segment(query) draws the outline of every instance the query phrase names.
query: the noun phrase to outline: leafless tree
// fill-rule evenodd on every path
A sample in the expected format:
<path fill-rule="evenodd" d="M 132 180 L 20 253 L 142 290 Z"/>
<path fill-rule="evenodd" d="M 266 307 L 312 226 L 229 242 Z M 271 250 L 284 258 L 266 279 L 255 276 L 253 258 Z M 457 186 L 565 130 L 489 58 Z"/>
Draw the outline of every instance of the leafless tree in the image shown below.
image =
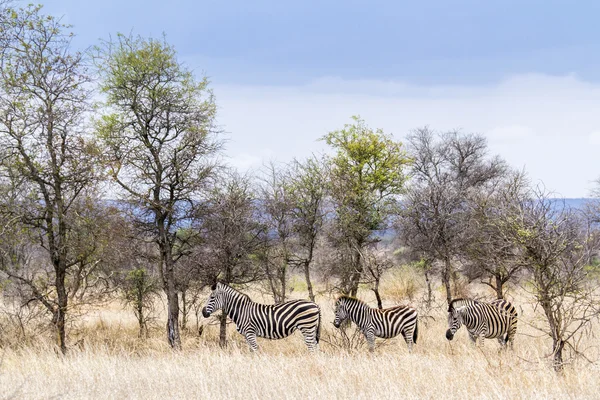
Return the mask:
<path fill-rule="evenodd" d="M 511 236 L 511 232 L 513 221 L 518 218 L 521 204 L 527 200 L 529 184 L 524 172 L 512 172 L 490 182 L 472 194 L 469 199 L 469 206 L 467 223 L 465 229 L 465 243 L 462 256 L 464 263 L 463 271 L 471 279 L 478 279 L 493 289 L 498 299 L 504 298 L 504 288 L 507 283 L 516 279 L 524 265 L 520 249 Z"/>
<path fill-rule="evenodd" d="M 304 161 L 293 160 L 288 171 L 290 178 L 292 206 L 291 212 L 292 216 L 292 225 L 294 233 L 297 238 L 293 253 L 290 261 L 295 268 L 300 268 L 304 273 L 310 300 L 315 300 L 311 277 L 311 267 L 314 260 L 319 238 L 322 234 L 326 214 L 325 203 L 327 192 L 327 178 L 326 163 L 322 160 L 315 157 L 311 157 Z"/>
<path fill-rule="evenodd" d="M 537 304 L 543 312 L 545 323 L 534 325 L 552 339 L 552 357 L 555 370 L 561 371 L 565 362 L 564 351 L 570 350 L 579 355 L 585 355 L 585 351 L 578 348 L 580 340 L 590 327 L 593 320 L 598 318 L 600 301 L 598 294 L 598 281 L 591 275 L 591 271 L 588 267 L 594 251 L 595 240 L 591 240 L 596 233 L 588 220 L 584 219 L 580 211 L 569 208 L 561 201 L 552 199 L 547 191 L 542 188 L 536 188 L 528 201 L 521 203 L 521 213 L 518 219 L 512 220 L 514 240 L 523 248 L 525 262 L 533 278 L 531 291 Z"/>
<path fill-rule="evenodd" d="M 269 231 L 269 244 L 263 258 L 265 273 L 276 304 L 286 301 L 286 289 L 289 277 L 289 271 L 292 254 L 293 241 L 295 240 L 293 228 L 293 216 L 292 211 L 294 207 L 292 199 L 292 188 L 289 176 L 284 168 L 279 168 L 272 162 L 268 167 L 263 180 L 260 195 L 262 213 L 266 226 Z"/>
<path fill-rule="evenodd" d="M 211 192 L 203 210 L 197 221 L 197 228 L 201 234 L 201 241 L 194 251 L 194 257 L 200 262 L 204 283 L 211 284 L 218 281 L 228 284 L 245 284 L 259 280 L 264 276 L 260 264 L 260 255 L 264 252 L 267 230 L 264 224 L 259 220 L 257 198 L 250 178 L 234 172 L 230 172 L 221 178 L 215 188 Z M 220 340 L 221 347 L 226 345 L 226 320 L 227 316 L 224 312 L 221 317 Z"/>
<path fill-rule="evenodd" d="M 487 158 L 487 144 L 484 136 L 454 132 L 436 134 L 427 128 L 414 131 L 408 138 L 410 155 L 413 161 L 412 180 L 404 199 L 397 223 L 397 228 L 408 246 L 432 263 L 438 262 L 442 265 L 440 273 L 445 288 L 448 304 L 452 298 L 451 281 L 455 273 L 455 262 L 465 244 L 465 226 L 467 218 L 468 200 L 471 193 L 504 173 L 506 164 L 497 157 Z"/>

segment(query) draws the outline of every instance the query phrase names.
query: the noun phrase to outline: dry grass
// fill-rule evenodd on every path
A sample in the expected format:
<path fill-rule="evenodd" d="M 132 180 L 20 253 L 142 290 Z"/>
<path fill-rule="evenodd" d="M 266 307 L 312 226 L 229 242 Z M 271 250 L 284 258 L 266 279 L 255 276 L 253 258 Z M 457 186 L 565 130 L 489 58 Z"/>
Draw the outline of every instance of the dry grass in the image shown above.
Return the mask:
<path fill-rule="evenodd" d="M 217 346 L 217 326 L 207 326 L 201 338 L 191 332 L 184 334 L 184 351 L 175 354 L 167 347 L 161 324 L 153 329 L 149 339 L 138 340 L 134 317 L 116 305 L 91 313 L 72 334 L 72 342 L 84 338 L 84 347 L 74 346 L 66 357 L 59 357 L 45 338 L 25 347 L 4 348 L 0 368 L 0 398 L 56 398 L 75 399 L 88 398 L 117 399 L 214 398 L 218 399 L 375 398 L 465 399 L 530 398 L 556 399 L 573 398 L 598 398 L 600 391 L 600 364 L 580 361 L 568 366 L 559 376 L 549 367 L 548 341 L 526 324 L 520 324 L 514 351 L 499 353 L 497 341 L 487 341 L 483 349 L 472 346 L 463 327 L 452 343 L 445 340 L 446 318 L 443 308 L 431 311 L 431 317 L 421 323 L 418 343 L 413 354 L 409 354 L 402 339 L 381 341 L 373 356 L 365 348 L 346 352 L 322 341 L 320 354 L 308 355 L 299 333 L 280 341 L 259 340 L 260 353 L 251 354 L 241 336 L 230 326 L 230 346 L 224 351 Z M 321 297 L 319 301 L 323 310 L 324 338 L 334 333 L 332 299 Z M 533 318 L 533 310 L 524 306 L 524 319 Z M 372 293 L 364 291 L 363 297 L 371 302 Z M 304 293 L 294 290 L 293 297 L 302 297 Z M 255 299 L 266 301 L 256 294 Z"/>

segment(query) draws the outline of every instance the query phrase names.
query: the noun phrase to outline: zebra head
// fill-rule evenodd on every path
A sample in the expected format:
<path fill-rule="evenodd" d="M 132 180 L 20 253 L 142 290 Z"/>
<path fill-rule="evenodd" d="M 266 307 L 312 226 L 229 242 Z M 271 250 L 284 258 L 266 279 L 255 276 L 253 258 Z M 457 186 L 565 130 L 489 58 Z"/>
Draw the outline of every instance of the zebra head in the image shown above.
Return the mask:
<path fill-rule="evenodd" d="M 215 283 L 211 288 L 212 291 L 208 298 L 207 302 L 204 308 L 202 309 L 202 313 L 205 318 L 208 318 L 214 312 L 218 310 L 223 309 L 224 305 L 224 292 L 225 286 L 220 283 Z"/>
<path fill-rule="evenodd" d="M 335 314 L 335 318 L 333 323 L 336 328 L 339 328 L 344 321 L 348 318 L 348 312 L 347 307 L 346 300 L 344 297 L 340 297 L 336 302 Z"/>
<path fill-rule="evenodd" d="M 455 303 L 455 301 L 452 301 L 449 306 L 448 311 L 448 329 L 446 332 L 446 337 L 448 340 L 452 340 L 457 330 L 461 327 L 463 322 L 462 319 L 462 312 L 466 306 L 459 303 Z"/>

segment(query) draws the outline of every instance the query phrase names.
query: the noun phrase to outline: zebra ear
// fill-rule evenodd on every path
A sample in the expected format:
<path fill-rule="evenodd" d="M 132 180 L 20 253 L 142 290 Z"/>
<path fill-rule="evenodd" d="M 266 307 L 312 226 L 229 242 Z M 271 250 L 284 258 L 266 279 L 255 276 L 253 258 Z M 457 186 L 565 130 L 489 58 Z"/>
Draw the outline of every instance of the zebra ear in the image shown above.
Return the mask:
<path fill-rule="evenodd" d="M 217 282 L 215 282 L 211 287 L 211 289 L 212 291 L 216 290 L 217 284 Z"/>

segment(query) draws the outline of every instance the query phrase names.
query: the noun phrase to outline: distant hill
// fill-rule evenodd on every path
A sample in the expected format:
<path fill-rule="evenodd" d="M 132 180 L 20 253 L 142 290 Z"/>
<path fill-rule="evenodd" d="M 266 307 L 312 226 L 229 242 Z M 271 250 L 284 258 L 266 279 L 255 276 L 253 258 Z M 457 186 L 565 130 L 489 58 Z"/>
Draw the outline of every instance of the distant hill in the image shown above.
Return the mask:
<path fill-rule="evenodd" d="M 559 203 L 564 201 L 564 203 L 568 208 L 579 209 L 583 209 L 587 201 L 588 202 L 593 200 L 595 199 L 587 198 L 557 198 L 552 200 L 557 201 L 555 202 Z"/>

